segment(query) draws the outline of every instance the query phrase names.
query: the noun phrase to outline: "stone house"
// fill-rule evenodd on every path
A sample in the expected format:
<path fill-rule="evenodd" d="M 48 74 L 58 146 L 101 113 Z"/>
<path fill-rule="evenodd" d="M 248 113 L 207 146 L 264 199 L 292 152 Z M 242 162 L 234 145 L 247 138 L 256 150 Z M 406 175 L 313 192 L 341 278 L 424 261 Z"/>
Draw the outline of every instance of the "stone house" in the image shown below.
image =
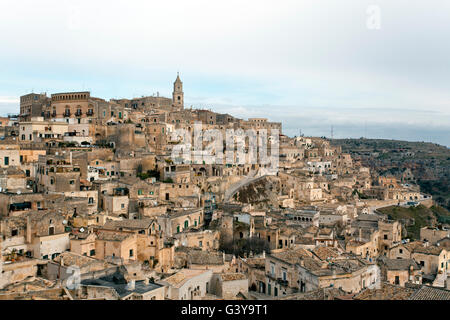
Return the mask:
<path fill-rule="evenodd" d="M 442 227 L 440 228 L 435 228 L 426 226 L 420 229 L 420 240 L 426 242 L 430 242 L 430 244 L 435 245 L 438 241 L 450 236 L 450 230 Z"/>
<path fill-rule="evenodd" d="M 120 231 L 122 232 L 100 229 L 95 231 L 97 236 L 95 250 L 95 258 L 103 260 L 107 259 L 111 259 L 113 260 L 117 259 L 124 263 L 128 263 L 137 260 L 137 236 L 134 232 L 130 232 Z"/>
<path fill-rule="evenodd" d="M 165 214 L 157 217 L 157 220 L 162 232 L 166 235 L 170 237 L 174 235 L 190 228 L 199 228 L 203 225 L 204 221 L 204 214 L 203 209 L 191 209 L 189 210 L 181 210 L 173 212 L 168 212 Z"/>
<path fill-rule="evenodd" d="M 381 272 L 382 280 L 394 285 L 405 287 L 406 283 L 418 284 L 422 284 L 422 275 L 420 266 L 412 259 L 391 259 L 383 257 L 380 260 L 380 268 Z"/>
<path fill-rule="evenodd" d="M 211 293 L 221 298 L 226 300 L 235 299 L 238 294 L 242 294 L 247 297 L 249 287 L 248 283 L 248 279 L 246 275 L 241 273 L 214 273 L 211 279 L 210 290 Z"/>
<path fill-rule="evenodd" d="M 211 279 L 213 274 L 213 270 L 189 269 L 182 269 L 173 275 L 156 282 L 159 284 L 165 286 L 165 299 L 176 300 L 196 300 L 200 299 L 210 292 Z"/>
<path fill-rule="evenodd" d="M 450 255 L 445 248 L 431 245 L 425 242 L 417 241 L 403 244 L 403 243 L 396 245 L 389 250 L 388 257 L 392 259 L 414 259 L 422 269 L 424 275 L 434 275 L 447 272 L 450 266 Z"/>

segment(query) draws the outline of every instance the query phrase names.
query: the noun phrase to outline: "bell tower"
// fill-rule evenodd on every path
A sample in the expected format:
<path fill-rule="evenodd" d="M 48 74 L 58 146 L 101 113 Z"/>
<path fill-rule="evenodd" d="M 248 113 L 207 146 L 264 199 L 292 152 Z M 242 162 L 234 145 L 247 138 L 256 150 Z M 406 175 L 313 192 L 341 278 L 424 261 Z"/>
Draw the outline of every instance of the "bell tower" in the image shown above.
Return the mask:
<path fill-rule="evenodd" d="M 173 98 L 173 107 L 177 108 L 178 109 L 183 109 L 184 107 L 184 101 L 183 84 L 179 76 L 179 73 L 177 73 L 177 77 L 174 83 Z"/>

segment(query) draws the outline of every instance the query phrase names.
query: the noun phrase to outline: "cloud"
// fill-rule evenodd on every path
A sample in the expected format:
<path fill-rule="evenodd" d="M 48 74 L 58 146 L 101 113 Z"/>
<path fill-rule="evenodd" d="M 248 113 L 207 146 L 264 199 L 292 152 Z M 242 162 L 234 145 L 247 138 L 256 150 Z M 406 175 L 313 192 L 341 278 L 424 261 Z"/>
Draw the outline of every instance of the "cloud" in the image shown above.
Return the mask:
<path fill-rule="evenodd" d="M 296 124 L 306 118 L 315 123 L 356 126 L 366 121 L 376 126 L 387 125 L 399 134 L 398 128 L 408 129 L 400 124 L 417 127 L 417 134 L 429 139 L 427 128 L 449 127 L 450 78 L 450 23 L 450 2 L 446 0 L 429 0 L 426 5 L 404 0 L 376 0 L 381 14 L 381 30 L 367 29 L 367 7 L 375 3 L 368 0 L 323 1 L 305 0 L 277 0 L 215 1 L 206 0 L 130 1 L 70 1 L 42 0 L 38 5 L 32 0 L 2 0 L 0 4 L 0 71 L 0 95 L 17 97 L 30 91 L 47 92 L 90 90 L 94 96 L 105 98 L 132 97 L 157 93 L 169 97 L 176 70 L 181 71 L 187 103 L 243 116 L 260 115 Z M 9 104 L 0 110 L 11 107 L 17 110 L 17 105 Z"/>

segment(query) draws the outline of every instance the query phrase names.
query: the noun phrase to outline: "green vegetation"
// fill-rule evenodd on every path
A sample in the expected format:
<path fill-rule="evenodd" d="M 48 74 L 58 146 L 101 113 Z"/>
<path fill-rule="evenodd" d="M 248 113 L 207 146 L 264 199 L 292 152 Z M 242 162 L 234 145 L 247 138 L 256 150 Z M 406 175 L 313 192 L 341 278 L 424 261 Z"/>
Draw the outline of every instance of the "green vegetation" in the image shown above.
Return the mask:
<path fill-rule="evenodd" d="M 78 146 L 78 144 L 74 142 L 59 142 L 58 146 L 61 148 L 73 148 Z"/>
<path fill-rule="evenodd" d="M 440 205 L 450 210 L 450 174 L 445 174 L 437 180 L 418 180 L 418 184 L 423 192 L 433 195 L 434 200 Z"/>
<path fill-rule="evenodd" d="M 411 239 L 416 240 L 420 238 L 420 228 L 427 226 L 432 226 L 438 223 L 444 223 L 445 220 L 450 221 L 450 212 L 444 208 L 439 206 L 433 206 L 429 208 L 422 205 L 415 207 L 414 206 L 408 207 L 392 206 L 378 209 L 378 211 L 386 215 L 393 220 L 400 220 L 406 227 L 407 233 L 407 237 Z"/>
<path fill-rule="evenodd" d="M 238 239 L 234 241 L 230 242 L 224 242 L 221 238 L 219 250 L 224 252 L 228 254 L 233 254 L 242 257 L 251 253 L 260 254 L 264 251 L 267 253 L 270 253 L 270 248 L 268 243 L 263 239 L 254 237 L 250 238 L 246 238 Z"/>
<path fill-rule="evenodd" d="M 447 209 L 440 206 L 432 206 L 430 209 L 433 211 L 437 218 L 439 223 L 444 224 L 450 224 L 450 211 L 447 210 Z"/>
<path fill-rule="evenodd" d="M 411 170 L 413 177 L 410 182 L 420 185 L 421 191 L 432 195 L 434 200 L 440 205 L 450 210 L 450 148 L 432 143 L 377 139 L 335 139 L 330 142 L 334 145 L 341 146 L 343 151 L 351 154 L 354 159 L 360 161 L 366 166 L 380 175 L 392 175 L 400 180 L 405 169 Z"/>
<path fill-rule="evenodd" d="M 157 179 L 155 180 L 159 180 L 160 179 L 160 175 L 159 171 L 155 170 L 149 170 L 146 172 L 138 172 L 137 175 L 141 180 L 145 180 L 153 177 Z"/>
<path fill-rule="evenodd" d="M 101 140 L 99 141 L 95 144 L 93 145 L 99 148 L 113 148 L 113 145 L 105 140 Z"/>
<path fill-rule="evenodd" d="M 369 197 L 365 194 L 360 192 L 356 189 L 354 189 L 354 191 L 352 193 L 353 197 L 354 195 L 358 195 L 358 198 L 361 199 L 369 199 Z"/>

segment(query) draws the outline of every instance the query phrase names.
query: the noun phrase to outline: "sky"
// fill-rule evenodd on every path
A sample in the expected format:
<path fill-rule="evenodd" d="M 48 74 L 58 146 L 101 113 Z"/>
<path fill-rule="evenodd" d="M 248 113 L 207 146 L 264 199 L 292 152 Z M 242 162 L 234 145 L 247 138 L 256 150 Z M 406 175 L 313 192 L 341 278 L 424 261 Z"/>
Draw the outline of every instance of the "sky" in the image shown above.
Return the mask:
<path fill-rule="evenodd" d="M 450 147 L 450 0 L 411 1 L 407 0 L 225 0 L 166 0 L 162 1 L 112 0 L 106 1 L 0 0 L 0 114 L 15 113 L 19 110 L 19 97 L 32 91 L 50 93 L 89 90 L 93 96 L 104 98 L 130 98 L 156 94 L 170 97 L 177 71 L 184 81 L 185 107 L 206 108 L 243 118 L 262 117 L 283 122 L 283 132 L 289 135 L 330 136 L 332 126 L 334 138 L 361 137 L 435 142 Z"/>

